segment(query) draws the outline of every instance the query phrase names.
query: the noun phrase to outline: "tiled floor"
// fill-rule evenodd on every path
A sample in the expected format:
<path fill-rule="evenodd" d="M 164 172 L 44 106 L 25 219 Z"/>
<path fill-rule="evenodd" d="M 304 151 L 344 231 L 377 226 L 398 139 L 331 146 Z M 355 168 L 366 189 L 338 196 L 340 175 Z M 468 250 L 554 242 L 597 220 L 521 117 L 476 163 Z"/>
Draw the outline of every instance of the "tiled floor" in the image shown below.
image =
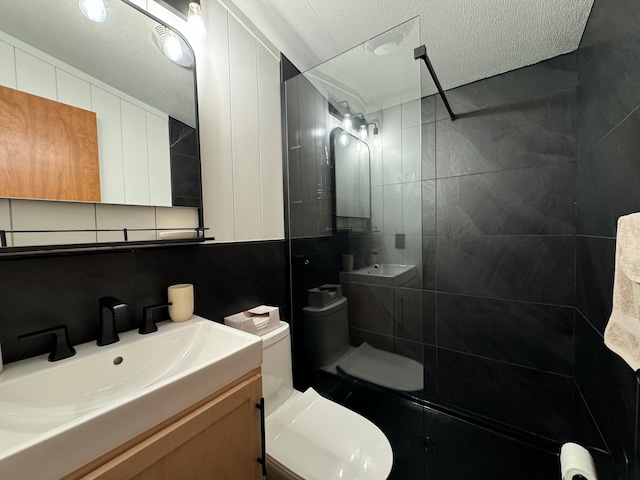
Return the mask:
<path fill-rule="evenodd" d="M 556 451 L 536 447 L 410 401 L 393 394 L 363 384 L 344 381 L 330 394 L 340 403 L 370 419 L 380 427 L 390 440 L 394 454 L 394 465 L 390 480 L 553 480 L 561 478 L 558 455 Z M 606 480 L 616 478 L 602 472 L 599 477 Z"/>

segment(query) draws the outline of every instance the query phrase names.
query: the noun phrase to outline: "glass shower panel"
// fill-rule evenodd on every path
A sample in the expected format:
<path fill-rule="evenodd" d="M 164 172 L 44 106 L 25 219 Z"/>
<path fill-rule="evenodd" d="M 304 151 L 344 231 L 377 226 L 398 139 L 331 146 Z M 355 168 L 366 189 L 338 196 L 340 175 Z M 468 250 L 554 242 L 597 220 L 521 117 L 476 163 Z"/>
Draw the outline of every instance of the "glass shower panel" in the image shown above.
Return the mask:
<path fill-rule="evenodd" d="M 385 395 L 402 392 L 403 396 L 424 397 L 423 344 L 421 118 L 420 63 L 414 59 L 413 49 L 420 45 L 419 22 L 417 17 L 285 82 L 288 166 L 288 224 L 291 256 L 292 324 L 294 356 L 294 380 L 299 390 L 310 386 L 357 410 L 366 389 L 373 389 Z"/>

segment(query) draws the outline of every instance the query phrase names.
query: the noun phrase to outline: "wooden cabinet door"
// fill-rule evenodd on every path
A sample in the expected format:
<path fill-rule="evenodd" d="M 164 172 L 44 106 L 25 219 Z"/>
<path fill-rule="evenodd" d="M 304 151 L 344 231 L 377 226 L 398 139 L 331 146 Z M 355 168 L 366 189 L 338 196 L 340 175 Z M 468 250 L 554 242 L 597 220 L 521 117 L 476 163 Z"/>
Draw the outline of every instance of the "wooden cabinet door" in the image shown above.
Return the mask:
<path fill-rule="evenodd" d="M 176 480 L 180 479 L 199 480 L 250 480 L 263 478 L 257 459 L 261 455 L 259 410 L 254 406 L 259 402 L 261 394 L 261 378 L 259 375 L 241 383 L 170 425 L 82 478 L 92 479 Z"/>

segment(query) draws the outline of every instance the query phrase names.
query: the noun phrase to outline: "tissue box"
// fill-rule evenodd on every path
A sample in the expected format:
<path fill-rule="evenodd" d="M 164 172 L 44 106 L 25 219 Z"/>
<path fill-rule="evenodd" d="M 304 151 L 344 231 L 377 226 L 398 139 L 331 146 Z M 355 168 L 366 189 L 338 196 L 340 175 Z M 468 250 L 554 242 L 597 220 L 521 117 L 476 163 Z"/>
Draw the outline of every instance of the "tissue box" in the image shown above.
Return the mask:
<path fill-rule="evenodd" d="M 225 325 L 258 335 L 262 335 L 278 327 L 280 319 L 279 308 L 271 306 L 261 305 L 246 311 L 235 314 L 224 318 Z"/>

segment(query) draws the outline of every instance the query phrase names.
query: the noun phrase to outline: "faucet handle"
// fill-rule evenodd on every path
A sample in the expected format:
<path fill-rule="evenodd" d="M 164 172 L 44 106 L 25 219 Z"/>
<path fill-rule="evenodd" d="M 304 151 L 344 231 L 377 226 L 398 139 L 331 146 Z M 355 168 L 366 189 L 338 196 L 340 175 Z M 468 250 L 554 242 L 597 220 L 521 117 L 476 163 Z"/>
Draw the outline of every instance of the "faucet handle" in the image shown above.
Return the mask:
<path fill-rule="evenodd" d="M 139 329 L 139 334 L 146 334 L 154 332 L 158 330 L 157 326 L 154 319 L 154 312 L 159 309 L 168 307 L 173 304 L 169 301 L 168 303 L 149 306 L 143 307 L 143 320 L 142 324 Z"/>
<path fill-rule="evenodd" d="M 75 355 L 76 351 L 70 343 L 68 333 L 67 325 L 61 325 L 59 326 L 45 329 L 30 333 L 19 335 L 17 340 L 21 340 L 32 337 L 48 335 L 53 335 L 53 340 L 50 353 L 47 359 L 51 362 L 61 360 Z"/>

